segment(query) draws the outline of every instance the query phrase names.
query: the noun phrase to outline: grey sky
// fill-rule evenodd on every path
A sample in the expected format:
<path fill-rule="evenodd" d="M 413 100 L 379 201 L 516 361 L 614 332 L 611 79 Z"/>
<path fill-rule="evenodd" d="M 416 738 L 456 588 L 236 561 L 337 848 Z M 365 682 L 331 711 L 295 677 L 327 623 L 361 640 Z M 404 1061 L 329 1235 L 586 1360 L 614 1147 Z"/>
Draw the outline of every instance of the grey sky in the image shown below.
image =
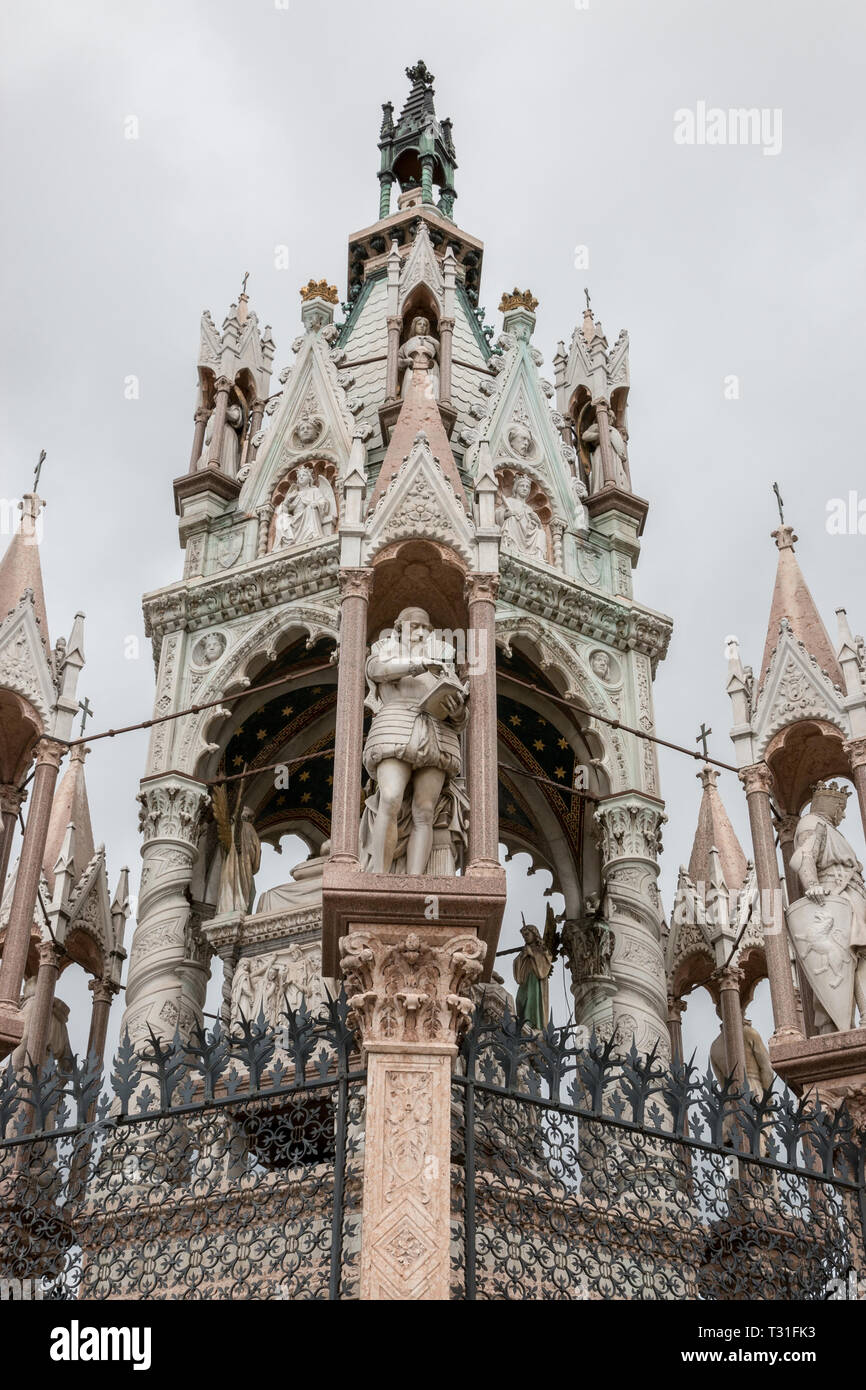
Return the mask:
<path fill-rule="evenodd" d="M 738 633 L 745 661 L 760 664 L 775 564 L 773 479 L 779 480 L 803 568 L 833 636 L 833 607 L 847 603 L 855 632 L 864 629 L 864 537 L 826 534 L 826 501 L 866 486 L 854 435 L 863 396 L 864 208 L 863 6 L 854 0 L 674 3 L 481 0 L 425 6 L 224 0 L 141 3 L 37 3 L 3 8 L 4 309 L 3 496 L 26 490 L 40 446 L 49 450 L 41 491 L 48 499 L 42 555 L 52 639 L 68 630 L 77 607 L 87 611 L 87 663 L 80 687 L 95 707 L 95 729 L 148 716 L 154 676 L 140 617 L 140 595 L 181 575 L 170 481 L 189 464 L 199 312 L 208 305 L 219 323 L 249 269 L 252 306 L 275 333 L 278 370 L 299 327 L 297 288 L 313 275 L 345 286 L 347 234 L 376 219 L 380 102 L 405 98 L 404 66 L 422 55 L 436 76 L 437 112 L 453 117 L 458 160 L 456 221 L 486 242 L 481 299 L 493 321 L 502 289 L 529 286 L 540 300 L 536 338 L 549 376 L 557 339 L 569 339 L 588 284 L 611 343 L 622 325 L 631 333 L 630 456 L 635 489 L 652 503 L 635 592 L 676 620 L 672 648 L 655 685 L 659 733 L 691 746 L 701 719 L 713 727 L 712 752 L 730 759 L 723 638 Z M 111 878 L 125 861 L 138 873 L 137 783 L 145 762 L 145 734 L 96 745 L 87 765 L 95 833 L 108 842 Z M 782 152 L 770 158 L 759 148 L 675 145 L 674 111 L 697 105 L 782 109 Z M 661 780 L 668 807 L 662 887 L 669 908 L 678 864 L 688 856 L 700 791 L 690 761 L 665 753 Z M 745 807 L 736 778 L 723 774 L 720 788 L 748 853 Z M 289 245 L 289 271 L 274 269 L 274 246 Z M 124 378 L 139 377 L 140 400 L 124 399 Z M 589 247 L 589 270 L 574 269 L 575 246 Z M 724 399 L 724 378 L 739 377 L 740 399 Z M 141 639 L 139 660 L 124 657 L 128 634 Z M 139 139 L 123 138 L 127 117 L 138 118 Z M 516 942 L 517 910 L 510 908 L 506 938 Z"/>

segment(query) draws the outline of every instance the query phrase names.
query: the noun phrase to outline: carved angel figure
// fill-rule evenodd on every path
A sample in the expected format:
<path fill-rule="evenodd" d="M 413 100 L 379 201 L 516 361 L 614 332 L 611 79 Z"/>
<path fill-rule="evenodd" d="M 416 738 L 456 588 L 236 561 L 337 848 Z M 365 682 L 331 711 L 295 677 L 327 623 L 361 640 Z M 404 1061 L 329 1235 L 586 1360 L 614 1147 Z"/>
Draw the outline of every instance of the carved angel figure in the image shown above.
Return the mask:
<path fill-rule="evenodd" d="M 260 865 L 261 855 L 261 844 L 253 823 L 254 813 L 250 808 L 242 805 L 243 782 L 239 790 L 233 817 L 230 812 L 226 783 L 218 783 L 213 787 L 212 802 L 222 856 L 217 905 L 217 914 L 240 911 L 245 914 L 251 912 L 254 893 L 254 877 Z"/>
<path fill-rule="evenodd" d="M 496 508 L 495 518 L 502 531 L 502 544 L 504 549 L 536 559 L 547 561 L 547 541 L 544 528 L 537 514 L 528 501 L 532 483 L 528 475 L 518 474 L 514 480 L 511 496 L 503 496 Z"/>
<path fill-rule="evenodd" d="M 295 486 L 290 490 L 277 512 L 277 525 L 278 543 L 280 547 L 299 545 L 332 534 L 337 511 L 333 490 L 324 475 L 317 477 L 309 466 L 301 465 L 297 471 Z"/>

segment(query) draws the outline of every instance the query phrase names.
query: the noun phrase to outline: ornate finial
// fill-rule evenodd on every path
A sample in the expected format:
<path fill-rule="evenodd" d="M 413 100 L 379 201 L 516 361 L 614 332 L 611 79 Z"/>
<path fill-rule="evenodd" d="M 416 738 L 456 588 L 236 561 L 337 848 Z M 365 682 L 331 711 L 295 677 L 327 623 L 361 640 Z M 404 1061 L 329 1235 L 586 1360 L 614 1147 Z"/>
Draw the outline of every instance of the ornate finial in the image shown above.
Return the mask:
<path fill-rule="evenodd" d="M 503 293 L 499 307 L 499 312 L 505 312 L 519 308 L 524 308 L 531 312 L 535 310 L 539 302 L 533 295 L 529 289 L 522 291 L 516 288 L 510 293 Z"/>
<path fill-rule="evenodd" d="M 405 73 L 408 79 L 413 83 L 422 83 L 426 86 L 432 86 L 434 81 L 434 77 L 427 67 L 424 61 L 420 59 L 415 65 L 405 69 Z"/>
<path fill-rule="evenodd" d="M 34 478 L 33 489 L 34 493 L 38 491 L 42 467 L 46 457 L 46 451 L 42 448 L 34 473 Z"/>
<path fill-rule="evenodd" d="M 702 744 L 702 750 L 704 761 L 708 756 L 707 740 L 712 731 L 712 727 L 708 728 L 702 720 L 699 733 L 695 741 Z"/>
<path fill-rule="evenodd" d="M 299 290 L 302 300 L 307 301 L 315 298 L 319 298 L 334 304 L 338 304 L 338 293 L 336 287 L 328 284 L 326 280 L 316 282 L 311 279 L 306 285 Z"/>
<path fill-rule="evenodd" d="M 784 526 L 783 500 L 780 491 L 778 483 L 774 481 L 773 488 L 777 502 L 781 525 Z"/>

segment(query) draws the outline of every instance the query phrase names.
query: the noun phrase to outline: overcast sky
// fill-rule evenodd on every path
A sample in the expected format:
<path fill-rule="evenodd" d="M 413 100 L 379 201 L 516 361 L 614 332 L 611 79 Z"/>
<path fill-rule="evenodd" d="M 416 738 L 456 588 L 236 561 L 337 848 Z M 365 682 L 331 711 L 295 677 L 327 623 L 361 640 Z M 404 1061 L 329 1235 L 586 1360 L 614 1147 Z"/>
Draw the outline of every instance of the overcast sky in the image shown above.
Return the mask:
<path fill-rule="evenodd" d="M 27 490 L 40 447 L 48 450 L 41 491 L 48 501 L 42 556 L 52 640 L 68 631 L 77 608 L 87 612 L 87 664 L 81 681 L 100 729 L 150 715 L 154 674 L 141 623 L 140 595 L 182 574 L 170 481 L 189 465 L 199 313 L 208 306 L 219 323 L 249 269 L 252 307 L 273 327 L 278 371 L 299 328 L 298 287 L 314 276 L 345 287 L 347 234 L 376 220 L 380 103 L 406 98 L 405 66 L 422 56 L 435 75 L 437 114 L 452 116 L 458 159 L 456 221 L 486 243 L 481 298 L 493 322 L 502 289 L 528 286 L 540 300 L 536 338 L 549 377 L 557 339 L 569 340 L 587 285 L 611 343 L 622 326 L 631 333 L 630 461 L 635 488 L 651 505 L 635 587 L 640 600 L 674 617 L 674 640 L 655 684 L 660 734 L 690 746 L 702 720 L 712 726 L 715 756 L 731 759 L 723 638 L 738 633 L 745 661 L 760 666 L 775 565 L 775 478 L 800 538 L 798 556 L 834 638 L 834 607 L 846 603 L 855 632 L 866 627 L 864 536 L 827 534 L 827 501 L 866 486 L 857 433 L 863 404 L 864 200 L 863 5 L 856 0 L 725 0 L 577 0 L 442 0 L 437 5 L 256 0 L 28 3 L 2 6 L 3 168 L 3 496 Z M 111 879 L 124 862 L 139 872 L 136 791 L 147 748 L 144 734 L 96 745 L 87 763 L 95 834 L 108 842 Z M 758 145 L 676 144 L 675 113 L 701 104 L 777 110 L 773 155 Z M 688 855 L 700 796 L 692 762 L 663 753 L 662 787 L 668 806 L 662 888 L 669 911 L 678 866 Z M 749 854 L 744 802 L 735 776 L 723 774 L 720 789 Z M 275 269 L 274 246 L 289 246 L 289 270 Z M 504 944 L 517 941 L 515 904 L 510 905 Z M 140 636 L 141 658 L 125 659 L 127 636 Z M 140 399 L 124 399 L 124 378 L 139 378 Z M 687 1037 L 706 1016 L 697 1005 L 686 1015 Z M 574 268 L 577 246 L 588 247 L 589 269 Z M 725 398 L 728 377 L 738 377 L 739 398 Z"/>

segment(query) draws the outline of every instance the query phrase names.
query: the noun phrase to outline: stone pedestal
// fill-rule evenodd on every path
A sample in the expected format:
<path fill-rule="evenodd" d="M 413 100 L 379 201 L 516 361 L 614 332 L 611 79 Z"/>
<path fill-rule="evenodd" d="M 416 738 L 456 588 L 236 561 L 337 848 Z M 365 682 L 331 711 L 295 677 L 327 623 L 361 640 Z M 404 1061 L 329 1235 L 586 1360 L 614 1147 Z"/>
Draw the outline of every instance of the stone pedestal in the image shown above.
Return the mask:
<path fill-rule="evenodd" d="M 450 1284 L 450 1106 L 451 1070 L 459 1033 L 474 1011 L 470 988 L 482 973 L 486 949 L 475 930 L 429 923 L 418 931 L 396 925 L 360 924 L 340 941 L 340 955 L 351 1011 L 368 1059 L 361 1263 L 361 1298 L 367 1300 L 448 1300 Z"/>

